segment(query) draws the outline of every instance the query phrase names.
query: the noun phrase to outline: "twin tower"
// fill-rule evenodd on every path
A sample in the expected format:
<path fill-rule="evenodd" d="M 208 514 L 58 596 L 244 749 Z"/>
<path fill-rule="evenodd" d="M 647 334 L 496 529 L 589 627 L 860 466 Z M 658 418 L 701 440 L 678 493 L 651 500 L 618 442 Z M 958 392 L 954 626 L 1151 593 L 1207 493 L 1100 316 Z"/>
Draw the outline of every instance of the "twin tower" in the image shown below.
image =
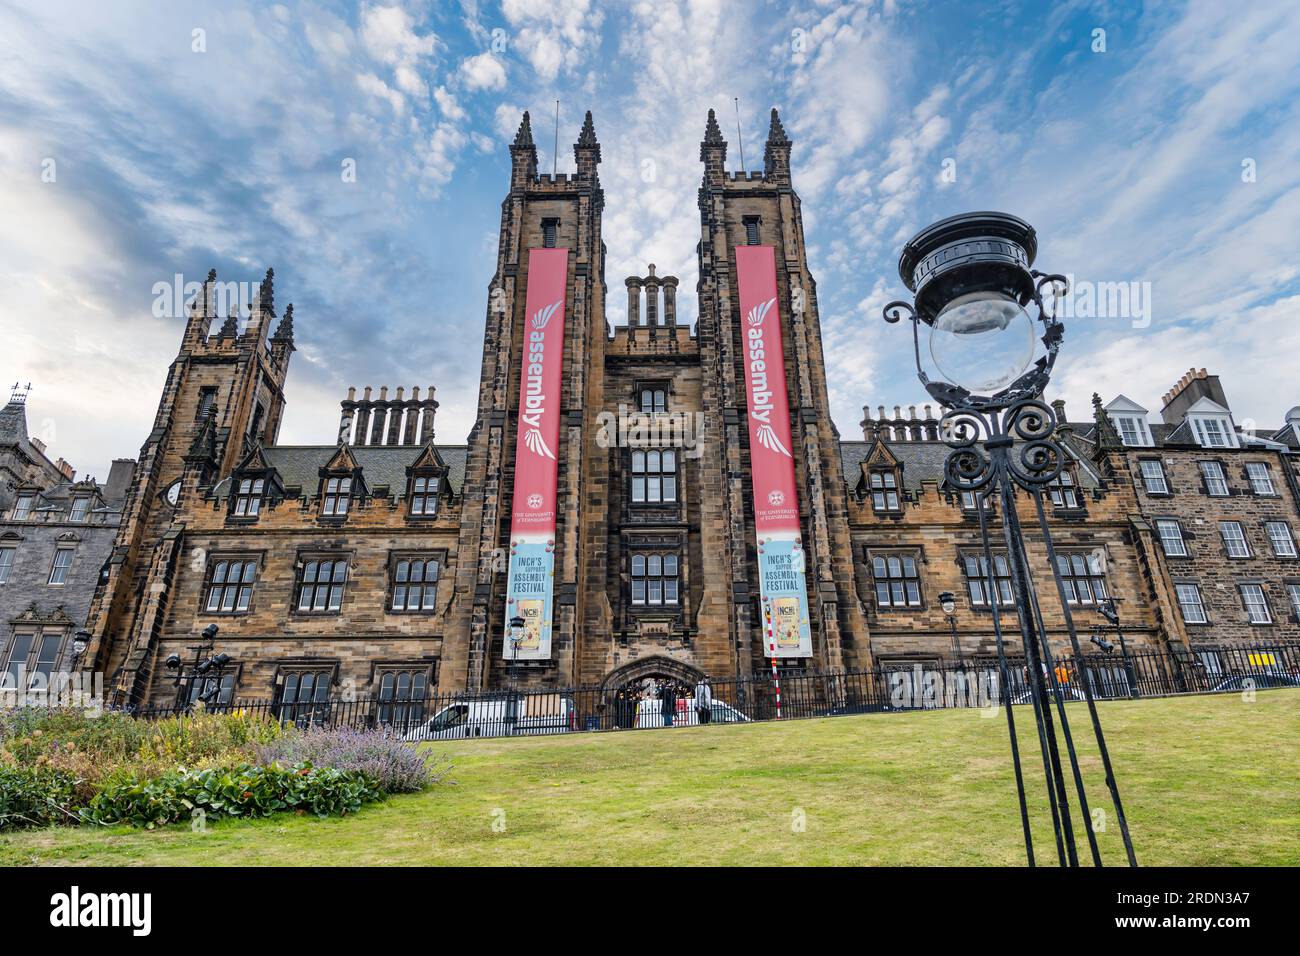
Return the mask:
<path fill-rule="evenodd" d="M 868 664 L 869 646 L 854 577 L 838 436 L 830 417 L 815 284 L 808 270 L 800 203 L 791 182 L 791 142 L 773 109 L 761 173 L 728 171 L 726 143 L 711 109 L 700 148 L 698 320 L 694 332 L 677 322 L 677 278 L 654 275 L 627 278 L 629 324 L 612 329 L 607 323 L 601 150 L 589 111 L 574 147 L 574 175 L 540 175 L 527 112 L 511 147 L 511 189 L 502 207 L 497 269 L 488 297 L 478 412 L 468 449 L 451 634 L 443 650 L 443 673 L 471 688 L 495 686 L 507 670 L 513 683 L 618 685 L 649 676 L 745 675 L 768 666 L 820 669 Z"/>

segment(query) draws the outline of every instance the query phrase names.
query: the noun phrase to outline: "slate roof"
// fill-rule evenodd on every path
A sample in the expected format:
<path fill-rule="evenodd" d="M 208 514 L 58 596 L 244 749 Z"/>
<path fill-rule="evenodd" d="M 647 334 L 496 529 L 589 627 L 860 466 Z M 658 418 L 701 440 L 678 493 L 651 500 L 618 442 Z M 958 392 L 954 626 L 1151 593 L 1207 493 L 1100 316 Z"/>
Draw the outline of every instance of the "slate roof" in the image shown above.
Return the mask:
<path fill-rule="evenodd" d="M 276 470 L 285 489 L 296 486 L 307 496 L 314 496 L 319 482 L 319 471 L 338 451 L 338 445 L 291 446 L 266 446 L 263 450 L 267 462 Z M 406 484 L 406 470 L 424 450 L 422 445 L 399 446 L 349 446 L 349 450 L 362 472 L 365 482 L 371 489 L 383 485 L 389 486 L 390 493 L 401 494 Z M 459 495 L 464 479 L 468 445 L 436 445 L 437 451 L 448 467 L 448 478 L 454 492 Z M 218 483 L 214 491 L 217 498 L 228 494 L 229 478 Z"/>
<path fill-rule="evenodd" d="M 951 448 L 942 442 L 893 442 L 887 441 L 883 443 L 902 466 L 902 483 L 905 490 L 911 492 L 919 491 L 923 482 L 932 481 L 942 485 L 944 478 L 944 466 Z M 874 443 L 862 441 L 840 442 L 841 462 L 844 478 L 850 488 L 856 487 L 861 475 L 861 464 L 866 458 Z M 1078 469 L 1078 482 L 1083 487 L 1091 488 L 1097 486 L 1097 481 L 1089 466 Z"/>

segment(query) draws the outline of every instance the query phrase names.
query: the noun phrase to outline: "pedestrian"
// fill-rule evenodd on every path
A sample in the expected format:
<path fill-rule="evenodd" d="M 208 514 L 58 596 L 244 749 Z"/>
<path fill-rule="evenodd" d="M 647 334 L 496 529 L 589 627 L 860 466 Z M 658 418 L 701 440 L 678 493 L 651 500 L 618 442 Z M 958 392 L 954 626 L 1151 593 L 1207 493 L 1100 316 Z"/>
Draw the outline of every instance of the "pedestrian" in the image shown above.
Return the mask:
<path fill-rule="evenodd" d="M 702 676 L 696 685 L 694 691 L 694 703 L 700 724 L 709 724 L 711 717 L 712 691 L 707 676 Z"/>
<path fill-rule="evenodd" d="M 665 728 L 673 726 L 676 709 L 677 698 L 671 682 L 666 680 L 661 683 L 659 697 L 662 716 Z"/>

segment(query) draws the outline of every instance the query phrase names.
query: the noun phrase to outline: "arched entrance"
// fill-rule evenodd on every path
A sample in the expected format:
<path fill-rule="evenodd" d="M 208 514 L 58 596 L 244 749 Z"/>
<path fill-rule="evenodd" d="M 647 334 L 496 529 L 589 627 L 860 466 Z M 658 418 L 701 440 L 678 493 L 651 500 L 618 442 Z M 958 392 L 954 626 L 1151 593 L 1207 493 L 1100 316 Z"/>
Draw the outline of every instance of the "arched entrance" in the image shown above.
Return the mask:
<path fill-rule="evenodd" d="M 608 673 L 601 685 L 602 697 L 608 711 L 612 713 L 614 727 L 629 728 L 635 725 L 638 702 L 644 694 L 665 680 L 674 683 L 679 697 L 688 698 L 697 682 L 704 676 L 701 670 L 683 662 L 663 655 L 653 655 L 624 664 Z"/>

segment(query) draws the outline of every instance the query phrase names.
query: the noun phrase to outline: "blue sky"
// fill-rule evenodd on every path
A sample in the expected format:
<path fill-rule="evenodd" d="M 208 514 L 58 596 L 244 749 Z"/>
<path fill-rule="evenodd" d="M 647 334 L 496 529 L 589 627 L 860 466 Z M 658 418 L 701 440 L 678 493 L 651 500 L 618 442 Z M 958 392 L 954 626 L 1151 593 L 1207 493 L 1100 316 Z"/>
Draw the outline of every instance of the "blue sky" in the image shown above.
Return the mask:
<path fill-rule="evenodd" d="M 681 314 L 693 321 L 699 144 L 708 107 L 718 108 L 734 169 L 740 166 L 733 98 L 738 96 L 747 165 L 760 165 L 768 109 L 777 105 L 790 135 L 826 343 L 834 418 L 844 438 L 857 437 L 862 405 L 920 403 L 905 330 L 880 321 L 880 305 L 901 293 L 896 254 L 913 231 L 944 215 L 976 208 L 1004 209 L 1029 219 L 1040 231 L 1040 266 L 1091 283 L 1137 283 L 1146 313 L 1071 320 L 1054 387 L 1080 419 L 1094 390 L 1108 399 L 1121 391 L 1158 412 L 1161 394 L 1191 365 L 1220 373 L 1238 418 L 1273 427 L 1300 398 L 1300 266 L 1300 73 L 1294 54 L 1300 11 L 1295 3 L 932 3 L 588 2 L 573 0 L 437 3 L 0 3 L 0 376 L 33 383 L 29 427 L 84 472 L 104 477 L 110 458 L 136 455 L 148 429 L 183 322 L 152 316 L 155 283 L 206 276 L 255 282 L 274 265 L 278 305 L 294 301 L 298 348 L 291 369 L 282 442 L 332 442 L 347 385 L 437 385 L 440 441 L 461 442 L 472 424 L 485 311 L 512 136 L 523 108 L 532 109 L 543 169 L 551 168 L 554 103 L 561 100 L 558 169 L 568 171 L 583 111 L 591 108 L 602 147 L 611 322 L 622 322 L 621 280 L 651 262 L 682 279 Z M 356 182 L 341 177 L 345 161 L 355 160 Z"/>

